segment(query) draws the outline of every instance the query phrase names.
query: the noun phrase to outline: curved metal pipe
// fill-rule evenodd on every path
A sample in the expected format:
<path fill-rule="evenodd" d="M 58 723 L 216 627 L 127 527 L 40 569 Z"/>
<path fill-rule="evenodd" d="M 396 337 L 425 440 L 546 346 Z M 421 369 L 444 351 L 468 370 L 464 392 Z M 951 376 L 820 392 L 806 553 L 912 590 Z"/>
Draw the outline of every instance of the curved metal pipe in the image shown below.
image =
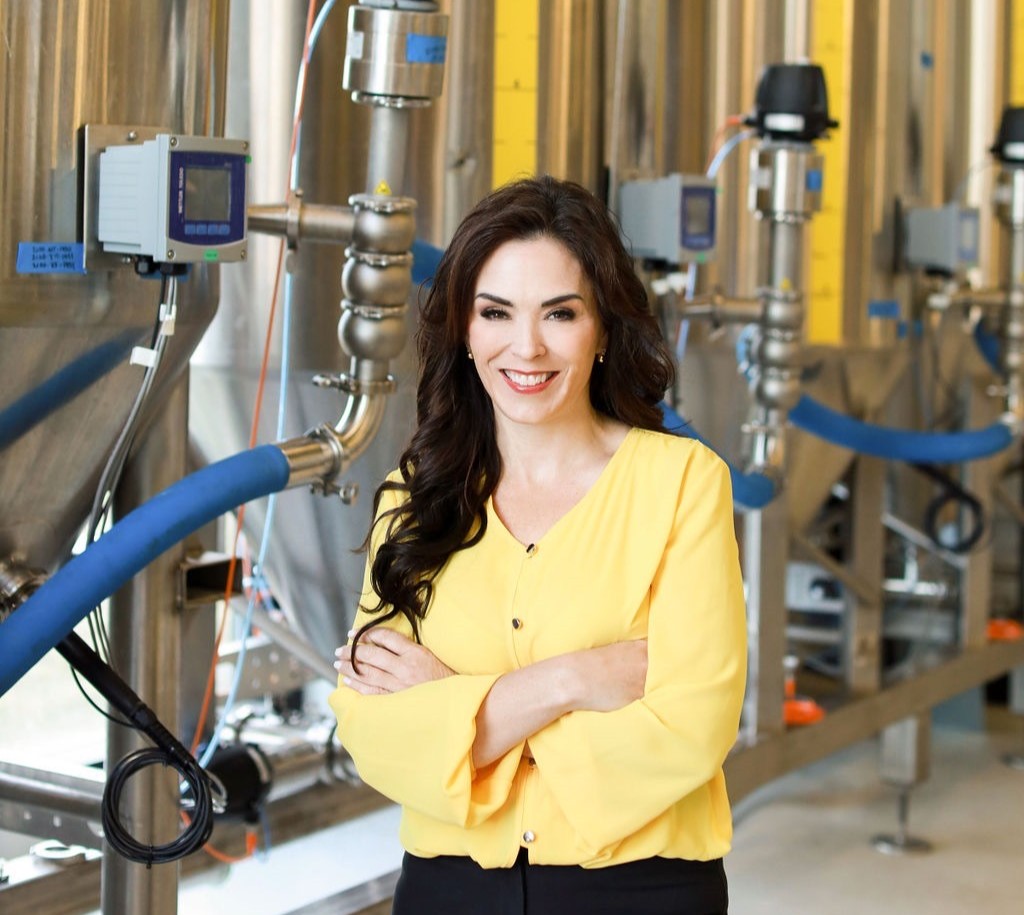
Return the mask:
<path fill-rule="evenodd" d="M 330 489 L 334 480 L 346 471 L 366 450 L 381 427 L 385 412 L 387 395 L 382 391 L 378 393 L 352 393 L 339 420 L 333 428 L 326 424 L 300 437 L 277 444 L 288 460 L 289 468 L 288 489 L 306 485 Z"/>
<path fill-rule="evenodd" d="M 335 428 L 343 454 L 342 470 L 346 469 L 353 462 L 363 454 L 378 431 L 383 420 L 387 396 L 379 393 L 370 395 L 356 395 L 351 399 L 341 420 Z"/>

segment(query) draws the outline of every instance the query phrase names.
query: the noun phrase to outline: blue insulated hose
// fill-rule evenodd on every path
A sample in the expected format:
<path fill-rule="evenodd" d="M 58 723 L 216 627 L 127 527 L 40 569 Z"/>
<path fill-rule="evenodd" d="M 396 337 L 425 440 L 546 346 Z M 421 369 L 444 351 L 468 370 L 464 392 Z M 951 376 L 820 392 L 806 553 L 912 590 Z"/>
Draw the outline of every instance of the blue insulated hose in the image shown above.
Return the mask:
<path fill-rule="evenodd" d="M 983 429 L 954 433 L 927 432 L 889 428 L 863 422 L 837 412 L 805 395 L 789 415 L 791 424 L 831 443 L 864 454 L 912 463 L 960 463 L 991 456 L 1007 448 L 1014 441 L 1010 429 L 999 422 Z"/>
<path fill-rule="evenodd" d="M 53 413 L 71 401 L 121 363 L 133 344 L 143 336 L 144 330 L 125 332 L 78 357 L 14 402 L 0 409 L 0 451 L 5 449 Z"/>
<path fill-rule="evenodd" d="M 208 522 L 246 502 L 285 489 L 291 472 L 285 454 L 275 445 L 264 445 L 212 464 L 179 481 L 121 519 L 107 533 L 60 569 L 0 626 L 0 697 L 91 611 L 158 556 Z"/>
<path fill-rule="evenodd" d="M 975 324 L 973 335 L 977 348 L 991 368 L 997 373 L 1001 373 L 1000 357 L 1001 341 L 996 335 L 992 334 L 984 327 L 983 322 L 979 321 Z"/>
<path fill-rule="evenodd" d="M 425 283 L 429 284 L 432 280 L 445 250 L 418 239 L 413 242 L 411 250 L 413 257 L 412 278 L 414 284 L 418 286 Z"/>
<path fill-rule="evenodd" d="M 749 509 L 760 509 L 773 500 L 776 494 L 775 484 L 768 476 L 754 473 L 744 473 L 726 461 L 730 471 L 734 501 Z M 663 427 L 665 431 L 678 436 L 695 439 L 715 450 L 709 443 L 694 430 L 690 424 L 681 417 L 669 406 L 664 401 L 658 404 L 663 413 Z"/>

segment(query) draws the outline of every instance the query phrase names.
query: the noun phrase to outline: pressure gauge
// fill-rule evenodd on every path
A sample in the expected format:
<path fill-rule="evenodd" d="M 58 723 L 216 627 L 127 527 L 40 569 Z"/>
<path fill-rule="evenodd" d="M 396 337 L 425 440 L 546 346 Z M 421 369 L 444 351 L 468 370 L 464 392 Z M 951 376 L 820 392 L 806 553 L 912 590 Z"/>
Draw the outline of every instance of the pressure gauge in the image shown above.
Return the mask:
<path fill-rule="evenodd" d="M 100 155 L 98 217 L 98 238 L 105 251 L 150 258 L 154 261 L 182 263 L 239 261 L 246 257 L 246 189 L 247 145 L 246 141 L 159 133 L 155 138 L 138 144 L 109 146 Z"/>

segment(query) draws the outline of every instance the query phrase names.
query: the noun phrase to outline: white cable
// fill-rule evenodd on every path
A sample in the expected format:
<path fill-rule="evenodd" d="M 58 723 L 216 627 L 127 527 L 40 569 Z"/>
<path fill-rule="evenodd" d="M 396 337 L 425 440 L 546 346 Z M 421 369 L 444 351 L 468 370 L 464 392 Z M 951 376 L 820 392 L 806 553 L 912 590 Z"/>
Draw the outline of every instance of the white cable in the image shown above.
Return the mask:
<path fill-rule="evenodd" d="M 756 134 L 755 129 L 749 129 L 740 132 L 731 137 L 717 152 L 706 170 L 707 177 L 711 178 L 715 178 L 722 165 L 730 154 L 740 143 Z"/>

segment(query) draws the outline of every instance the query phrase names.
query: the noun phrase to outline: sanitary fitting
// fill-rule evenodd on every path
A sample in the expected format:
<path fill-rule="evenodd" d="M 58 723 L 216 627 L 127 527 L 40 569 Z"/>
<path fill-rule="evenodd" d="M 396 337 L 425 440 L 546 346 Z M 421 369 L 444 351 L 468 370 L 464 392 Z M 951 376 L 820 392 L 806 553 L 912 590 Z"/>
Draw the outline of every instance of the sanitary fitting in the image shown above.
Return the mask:
<path fill-rule="evenodd" d="M 749 194 L 748 199 L 749 207 L 758 217 L 776 222 L 803 223 L 821 209 L 821 195 L 823 179 L 823 158 L 809 143 L 771 142 L 763 143 L 751 152 Z"/>
<path fill-rule="evenodd" d="M 15 557 L 0 559 L 0 624 L 4 621 L 44 583 L 46 576 L 44 571 L 29 568 Z"/>
<path fill-rule="evenodd" d="M 679 310 L 687 319 L 704 319 L 709 320 L 713 328 L 719 328 L 725 324 L 734 323 L 746 324 L 760 320 L 762 311 L 762 303 L 760 299 L 752 298 L 733 298 L 725 296 L 720 290 L 716 289 L 708 293 L 680 303 Z"/>
<path fill-rule="evenodd" d="M 301 189 L 295 189 L 285 203 L 250 206 L 247 211 L 247 224 L 249 231 L 284 237 L 290 249 L 296 249 L 300 241 L 336 243 L 346 244 L 352 241 L 355 229 L 355 212 L 349 207 L 305 203 Z"/>
<path fill-rule="evenodd" d="M 326 479 L 332 479 L 341 472 L 345 454 L 342 444 L 332 427 L 324 424 L 303 436 L 277 444 L 288 461 L 290 473 L 287 488 L 292 488 L 303 485 L 315 485 Z"/>
<path fill-rule="evenodd" d="M 348 36 L 342 83 L 344 89 L 351 92 L 353 100 L 358 103 L 383 107 L 420 107 L 440 96 L 443 84 L 448 18 L 436 13 L 436 3 L 405 3 L 396 0 L 386 5 L 361 3 L 349 7 Z"/>
<path fill-rule="evenodd" d="M 356 366 L 368 362 L 377 365 L 352 371 L 362 381 L 386 381 L 389 362 L 401 353 L 406 337 L 405 317 L 407 309 L 406 303 L 412 290 L 412 257 L 409 252 L 415 233 L 415 202 L 408 198 L 360 194 L 349 199 L 356 215 L 356 229 L 342 274 L 343 313 L 338 326 L 339 342 Z"/>

